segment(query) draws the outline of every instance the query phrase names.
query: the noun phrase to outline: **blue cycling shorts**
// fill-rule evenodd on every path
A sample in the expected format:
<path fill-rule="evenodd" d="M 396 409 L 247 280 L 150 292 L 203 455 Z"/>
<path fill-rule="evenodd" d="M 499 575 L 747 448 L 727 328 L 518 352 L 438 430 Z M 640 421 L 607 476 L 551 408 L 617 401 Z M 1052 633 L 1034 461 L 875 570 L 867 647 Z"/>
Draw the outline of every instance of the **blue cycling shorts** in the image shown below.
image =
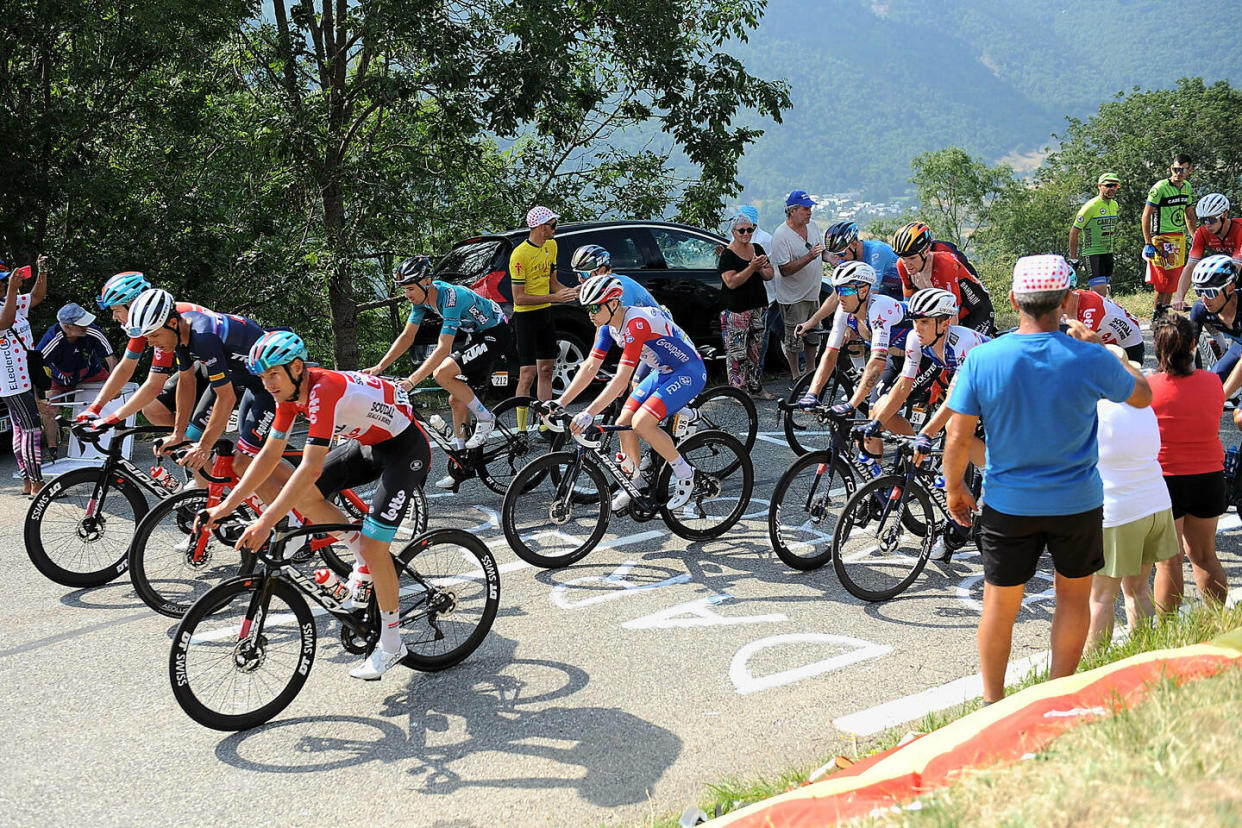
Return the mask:
<path fill-rule="evenodd" d="M 626 402 L 624 409 L 633 412 L 641 407 L 662 421 L 671 413 L 677 413 L 699 394 L 706 385 L 706 368 L 701 359 L 681 366 L 666 375 L 655 371 L 638 384 Z"/>

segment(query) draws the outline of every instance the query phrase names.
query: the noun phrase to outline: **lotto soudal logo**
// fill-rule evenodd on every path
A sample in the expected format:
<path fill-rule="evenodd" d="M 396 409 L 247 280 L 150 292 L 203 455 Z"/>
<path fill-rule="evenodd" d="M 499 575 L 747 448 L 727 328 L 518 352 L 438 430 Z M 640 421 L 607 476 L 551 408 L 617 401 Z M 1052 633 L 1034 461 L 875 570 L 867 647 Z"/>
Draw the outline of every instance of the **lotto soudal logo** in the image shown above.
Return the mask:
<path fill-rule="evenodd" d="M 307 406 L 307 413 L 309 418 L 313 419 L 317 416 L 320 404 L 319 397 L 317 393 L 312 393 L 309 398 Z"/>
<path fill-rule="evenodd" d="M 424 465 L 422 459 L 416 459 L 411 462 L 410 467 L 411 471 L 415 471 L 416 472 L 421 471 Z"/>
<path fill-rule="evenodd" d="M 392 498 L 389 502 L 387 508 L 380 514 L 381 518 L 390 521 L 394 521 L 398 520 L 403 510 L 407 497 L 405 490 L 399 490 Z"/>

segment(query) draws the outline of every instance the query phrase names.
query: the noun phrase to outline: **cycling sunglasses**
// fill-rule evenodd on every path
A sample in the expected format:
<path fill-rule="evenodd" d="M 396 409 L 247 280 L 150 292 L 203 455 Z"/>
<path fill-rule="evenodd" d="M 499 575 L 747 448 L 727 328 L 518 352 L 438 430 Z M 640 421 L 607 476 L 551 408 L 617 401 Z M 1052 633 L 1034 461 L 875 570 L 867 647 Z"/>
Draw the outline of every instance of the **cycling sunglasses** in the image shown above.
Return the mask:
<path fill-rule="evenodd" d="M 604 306 L 602 303 L 597 304 L 593 304 L 595 303 L 586 305 L 589 314 L 594 314 L 599 313 Z"/>
<path fill-rule="evenodd" d="M 836 294 L 840 297 L 853 296 L 857 295 L 859 291 L 859 287 L 855 286 L 839 286 L 835 288 Z"/>
<path fill-rule="evenodd" d="M 1196 287 L 1195 291 L 1201 299 L 1215 299 L 1224 293 L 1225 287 Z"/>
<path fill-rule="evenodd" d="M 1213 226 L 1224 221 L 1224 215 L 1219 216 L 1210 216 L 1201 219 L 1201 224 L 1208 226 Z"/>
<path fill-rule="evenodd" d="M 583 282 L 590 278 L 594 272 L 594 270 L 576 270 L 575 272 L 579 280 Z"/>

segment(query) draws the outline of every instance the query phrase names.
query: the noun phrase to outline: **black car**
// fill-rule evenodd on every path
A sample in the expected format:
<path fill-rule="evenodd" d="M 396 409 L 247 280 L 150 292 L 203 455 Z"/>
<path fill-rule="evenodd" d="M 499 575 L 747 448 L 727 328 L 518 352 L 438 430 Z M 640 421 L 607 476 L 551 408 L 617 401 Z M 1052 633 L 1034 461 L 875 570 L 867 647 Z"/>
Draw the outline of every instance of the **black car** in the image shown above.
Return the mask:
<path fill-rule="evenodd" d="M 557 278 L 566 286 L 579 284 L 569 262 L 574 251 L 585 244 L 598 244 L 610 252 L 614 271 L 629 276 L 647 288 L 658 302 L 665 306 L 697 346 L 720 346 L 719 294 L 721 282 L 716 270 L 718 247 L 728 242 L 717 233 L 688 225 L 657 221 L 570 222 L 559 226 L 555 236 L 558 245 Z M 501 304 L 511 315 L 512 299 L 508 268 L 511 251 L 528 237 L 529 229 L 523 228 L 463 240 L 437 262 L 433 278 L 467 287 Z M 558 392 L 568 384 L 577 365 L 588 355 L 595 332 L 584 309 L 576 304 L 553 304 L 560 348 L 553 383 Z M 422 325 L 415 345 L 432 345 L 438 336 L 438 326 Z M 516 380 L 516 361 L 510 366 Z"/>

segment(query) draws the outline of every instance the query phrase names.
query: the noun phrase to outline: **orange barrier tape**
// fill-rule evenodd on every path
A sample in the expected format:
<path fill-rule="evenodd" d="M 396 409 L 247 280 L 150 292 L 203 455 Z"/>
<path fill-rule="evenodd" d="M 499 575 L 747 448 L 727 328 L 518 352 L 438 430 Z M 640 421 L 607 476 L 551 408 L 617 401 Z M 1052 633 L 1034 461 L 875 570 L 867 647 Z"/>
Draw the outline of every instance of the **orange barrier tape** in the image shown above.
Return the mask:
<path fill-rule="evenodd" d="M 952 782 L 965 771 L 1016 761 L 1024 755 L 1039 750 L 1068 729 L 1141 702 L 1152 683 L 1170 679 L 1182 682 L 1213 675 L 1242 661 L 1242 627 L 1207 643 L 1137 655 L 1104 667 L 1030 687 L 922 737 L 866 759 L 822 781 L 755 804 L 708 823 L 712 826 L 739 828 L 790 828 L 822 826 L 867 815 L 875 809 L 887 809 Z"/>

